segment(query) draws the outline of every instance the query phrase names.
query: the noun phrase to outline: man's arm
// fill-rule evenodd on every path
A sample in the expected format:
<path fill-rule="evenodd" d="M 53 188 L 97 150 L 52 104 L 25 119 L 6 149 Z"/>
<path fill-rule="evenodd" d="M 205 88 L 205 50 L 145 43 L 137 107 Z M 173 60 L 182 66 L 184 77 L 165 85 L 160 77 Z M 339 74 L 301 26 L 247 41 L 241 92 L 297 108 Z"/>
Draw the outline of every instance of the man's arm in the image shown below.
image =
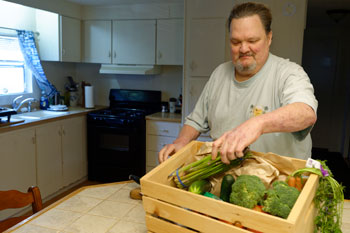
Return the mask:
<path fill-rule="evenodd" d="M 184 125 L 179 134 L 179 135 L 175 141 L 171 144 L 169 144 L 162 148 L 160 152 L 159 153 L 158 158 L 160 163 L 164 162 L 168 157 L 172 155 L 190 142 L 198 137 L 201 134 L 197 130 L 192 127 L 188 125 L 184 124 Z"/>
<path fill-rule="evenodd" d="M 314 124 L 315 124 L 317 118 L 313 109 L 305 103 L 297 102 L 285 106 L 265 114 L 251 118 L 235 128 L 225 133 L 213 143 L 212 157 L 215 158 L 220 150 L 221 156 L 221 160 L 225 163 L 229 163 L 230 160 L 243 156 L 243 150 L 258 139 L 262 134 L 276 132 L 294 132 L 302 130 Z"/>

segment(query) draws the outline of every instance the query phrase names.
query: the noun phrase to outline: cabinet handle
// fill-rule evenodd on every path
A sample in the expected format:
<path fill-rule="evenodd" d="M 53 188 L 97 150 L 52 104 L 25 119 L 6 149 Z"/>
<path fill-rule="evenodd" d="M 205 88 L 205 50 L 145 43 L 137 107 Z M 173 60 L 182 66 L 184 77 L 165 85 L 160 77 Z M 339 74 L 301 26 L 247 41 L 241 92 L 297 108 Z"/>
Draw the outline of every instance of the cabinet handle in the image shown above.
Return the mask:
<path fill-rule="evenodd" d="M 162 54 L 159 50 L 158 55 L 158 59 L 161 59 L 162 58 Z"/>
<path fill-rule="evenodd" d="M 114 58 L 116 58 L 116 51 L 114 51 Z"/>
<path fill-rule="evenodd" d="M 65 49 L 62 49 L 62 55 L 65 55 L 66 52 Z"/>
<path fill-rule="evenodd" d="M 32 143 L 35 144 L 36 144 L 36 137 L 34 137 L 36 136 L 32 137 Z"/>
<path fill-rule="evenodd" d="M 169 130 L 163 129 L 165 130 L 161 130 L 162 132 L 169 133 Z"/>
<path fill-rule="evenodd" d="M 64 128 L 62 131 L 63 136 L 64 135 L 66 134 Z"/>
<path fill-rule="evenodd" d="M 62 131 L 60 129 L 58 132 L 59 136 L 62 136 Z"/>
<path fill-rule="evenodd" d="M 111 55 L 111 51 L 108 52 L 108 56 L 110 59 Z"/>

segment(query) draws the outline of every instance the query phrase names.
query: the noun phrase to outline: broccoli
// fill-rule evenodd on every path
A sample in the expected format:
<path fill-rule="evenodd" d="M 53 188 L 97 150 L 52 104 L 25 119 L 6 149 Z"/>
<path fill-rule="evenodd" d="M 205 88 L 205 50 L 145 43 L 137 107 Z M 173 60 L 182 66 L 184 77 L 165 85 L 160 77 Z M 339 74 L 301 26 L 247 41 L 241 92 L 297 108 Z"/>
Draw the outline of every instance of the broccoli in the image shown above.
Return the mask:
<path fill-rule="evenodd" d="M 296 188 L 288 186 L 287 182 L 281 181 L 275 181 L 272 185 L 272 189 L 267 190 L 267 197 L 263 204 L 263 211 L 264 211 L 273 215 L 281 217 L 286 219 L 288 216 L 298 197 L 300 193 Z"/>
<path fill-rule="evenodd" d="M 232 186 L 232 191 L 230 195 L 230 203 L 231 203 L 244 207 L 252 209 L 253 208 L 257 205 L 262 203 L 266 190 L 265 186 L 260 179 L 260 178 L 254 175 L 240 175 L 236 180 Z"/>

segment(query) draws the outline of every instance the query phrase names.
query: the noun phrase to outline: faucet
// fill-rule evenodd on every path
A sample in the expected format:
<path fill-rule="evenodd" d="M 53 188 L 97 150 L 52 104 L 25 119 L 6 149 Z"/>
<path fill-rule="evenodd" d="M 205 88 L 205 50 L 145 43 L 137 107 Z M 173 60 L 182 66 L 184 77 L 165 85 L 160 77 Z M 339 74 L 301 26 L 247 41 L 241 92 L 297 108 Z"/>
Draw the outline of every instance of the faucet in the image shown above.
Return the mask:
<path fill-rule="evenodd" d="M 23 100 L 18 104 L 18 100 L 23 97 L 22 95 L 17 97 L 13 100 L 12 104 L 12 108 L 16 111 L 18 111 L 20 108 L 24 103 L 29 103 L 27 104 L 28 106 L 28 112 L 31 112 L 31 106 L 32 102 L 38 102 L 38 100 L 34 98 L 27 98 Z"/>

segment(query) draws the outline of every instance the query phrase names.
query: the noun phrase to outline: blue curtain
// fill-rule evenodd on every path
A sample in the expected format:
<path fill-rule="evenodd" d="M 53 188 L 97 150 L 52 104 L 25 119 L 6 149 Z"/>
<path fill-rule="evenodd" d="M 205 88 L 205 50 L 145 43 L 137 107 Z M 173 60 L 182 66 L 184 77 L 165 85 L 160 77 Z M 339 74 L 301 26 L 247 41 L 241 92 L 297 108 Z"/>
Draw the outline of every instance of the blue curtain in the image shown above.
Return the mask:
<path fill-rule="evenodd" d="M 50 97 L 56 93 L 58 93 L 56 89 L 47 79 L 43 69 L 41 65 L 39 56 L 36 47 L 35 42 L 34 33 L 30 31 L 21 30 L 17 30 L 17 34 L 19 41 L 20 47 L 25 60 L 27 66 L 31 69 L 32 73 L 36 80 L 39 87 L 42 91 L 45 91 L 46 95 Z"/>

